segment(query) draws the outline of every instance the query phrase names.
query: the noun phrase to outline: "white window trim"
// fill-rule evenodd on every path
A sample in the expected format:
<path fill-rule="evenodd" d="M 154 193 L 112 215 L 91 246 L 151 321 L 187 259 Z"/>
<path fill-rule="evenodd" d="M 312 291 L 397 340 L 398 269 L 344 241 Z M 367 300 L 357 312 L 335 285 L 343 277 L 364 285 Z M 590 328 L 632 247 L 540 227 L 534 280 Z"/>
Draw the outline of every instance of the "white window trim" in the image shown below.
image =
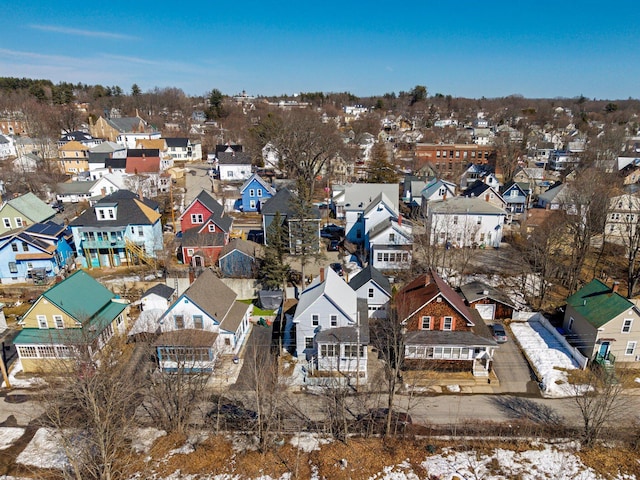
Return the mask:
<path fill-rule="evenodd" d="M 55 328 L 58 329 L 64 329 L 64 321 L 63 316 L 59 315 L 53 315 L 53 319 Z M 61 324 L 61 326 L 58 325 L 58 320 L 60 320 Z"/>
<path fill-rule="evenodd" d="M 623 318 L 623 323 L 621 331 L 621 333 L 630 333 L 632 328 L 633 323 L 633 319 L 629 318 L 625 318 L 624 320 Z M 627 322 L 629 322 L 628 327 L 626 327 Z M 627 328 L 626 330 L 624 329 Z"/>
<path fill-rule="evenodd" d="M 635 354 L 635 352 L 637 345 L 637 341 L 628 341 L 625 350 L 625 355 L 631 356 Z M 632 348 L 630 352 L 629 353 L 629 349 L 632 345 Z"/>
<path fill-rule="evenodd" d="M 431 326 L 432 318 L 431 316 L 421 316 L 420 322 L 421 321 L 420 325 L 420 329 L 425 330 L 431 330 Z M 424 328 L 425 323 L 425 319 L 428 319 L 427 328 Z"/>
<path fill-rule="evenodd" d="M 36 318 L 38 323 L 38 327 L 41 329 L 48 329 L 48 321 L 46 315 L 36 315 Z M 41 322 L 43 319 L 44 323 L 44 327 L 43 324 Z"/>
<path fill-rule="evenodd" d="M 444 318 L 443 316 L 442 326 L 442 330 L 445 331 L 452 331 L 453 329 L 453 317 L 449 316 L 445 316 Z M 450 323 L 449 328 L 446 327 L 447 319 L 451 320 L 450 321 Z"/>

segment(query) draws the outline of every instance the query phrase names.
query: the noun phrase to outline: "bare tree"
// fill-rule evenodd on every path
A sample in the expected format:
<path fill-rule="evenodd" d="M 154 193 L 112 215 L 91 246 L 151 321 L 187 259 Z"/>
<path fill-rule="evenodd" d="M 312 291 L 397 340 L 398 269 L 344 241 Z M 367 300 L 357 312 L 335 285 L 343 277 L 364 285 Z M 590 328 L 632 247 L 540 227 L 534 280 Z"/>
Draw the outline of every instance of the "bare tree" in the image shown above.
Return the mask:
<path fill-rule="evenodd" d="M 626 194 L 611 199 L 604 234 L 603 242 L 607 238 L 614 242 L 622 244 L 625 250 L 626 257 L 627 289 L 627 297 L 631 298 L 640 279 L 640 200 L 637 196 Z"/>
<path fill-rule="evenodd" d="M 194 330 L 185 330 L 181 339 L 185 346 L 175 348 L 173 354 L 170 358 L 173 362 L 173 369 L 149 371 L 145 386 L 143 407 L 154 425 L 169 432 L 184 433 L 188 431 L 191 418 L 201 404 L 206 398 L 206 386 L 217 363 L 217 359 L 207 359 L 206 369 L 202 362 L 202 351 L 196 347 L 191 348 L 186 345 L 196 343 L 201 331 Z"/>
<path fill-rule="evenodd" d="M 619 426 L 621 421 L 629 416 L 629 412 L 634 411 L 634 407 L 631 404 L 629 396 L 624 394 L 624 380 L 629 376 L 621 371 L 613 372 L 597 365 L 592 365 L 573 387 L 574 399 L 582 418 L 583 440 L 585 446 L 591 446 L 600 439 L 605 428 L 614 425 Z"/>
<path fill-rule="evenodd" d="M 75 357 L 63 364 L 59 361 L 60 369 L 56 372 L 61 375 L 50 380 L 50 387 L 42 395 L 47 424 L 53 427 L 70 464 L 69 477 L 79 480 L 86 479 L 115 480 L 128 477 L 127 470 L 130 459 L 128 447 L 132 432 L 131 422 L 139 399 L 141 385 L 136 377 L 132 377 L 123 358 L 123 344 L 121 339 L 115 338 L 100 353 L 99 357 L 92 357 L 86 346 L 79 345 L 73 348 Z"/>

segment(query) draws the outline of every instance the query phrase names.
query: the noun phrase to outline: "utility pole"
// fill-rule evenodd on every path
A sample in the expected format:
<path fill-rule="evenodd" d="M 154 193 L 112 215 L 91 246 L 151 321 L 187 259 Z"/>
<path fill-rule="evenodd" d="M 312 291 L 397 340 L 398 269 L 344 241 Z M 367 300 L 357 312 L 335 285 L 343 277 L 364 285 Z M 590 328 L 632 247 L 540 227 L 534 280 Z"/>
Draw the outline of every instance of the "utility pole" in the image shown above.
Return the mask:
<path fill-rule="evenodd" d="M 357 348 L 356 367 L 357 372 L 356 373 L 356 391 L 359 391 L 360 366 L 360 313 L 358 310 L 356 313 L 356 344 Z"/>
<path fill-rule="evenodd" d="M 9 380 L 4 360 L 4 343 L 2 343 L 3 353 L 3 354 L 0 358 L 0 369 L 7 389 L 11 389 L 12 388 Z"/>

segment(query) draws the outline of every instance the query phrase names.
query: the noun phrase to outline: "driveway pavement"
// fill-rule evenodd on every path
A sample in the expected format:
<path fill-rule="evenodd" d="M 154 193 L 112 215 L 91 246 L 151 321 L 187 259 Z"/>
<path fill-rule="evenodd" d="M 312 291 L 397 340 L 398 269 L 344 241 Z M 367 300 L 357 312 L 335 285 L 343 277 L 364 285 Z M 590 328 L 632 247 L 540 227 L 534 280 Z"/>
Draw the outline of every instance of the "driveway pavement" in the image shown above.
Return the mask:
<path fill-rule="evenodd" d="M 500 386 L 493 389 L 495 393 L 521 393 L 539 394 L 539 389 L 534 376 L 524 356 L 514 340 L 510 330 L 507 325 L 508 341 L 501 344 L 494 354 L 494 360 L 493 369 L 500 382 Z"/>

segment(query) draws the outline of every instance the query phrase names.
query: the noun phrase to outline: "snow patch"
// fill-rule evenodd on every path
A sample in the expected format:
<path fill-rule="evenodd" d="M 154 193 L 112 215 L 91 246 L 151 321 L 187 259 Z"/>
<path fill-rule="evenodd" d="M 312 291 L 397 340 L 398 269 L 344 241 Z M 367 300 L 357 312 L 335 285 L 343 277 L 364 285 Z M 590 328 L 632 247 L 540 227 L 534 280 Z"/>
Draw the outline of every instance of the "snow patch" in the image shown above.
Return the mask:
<path fill-rule="evenodd" d="M 153 428 L 138 428 L 134 433 L 132 440 L 132 449 L 138 453 L 147 453 L 153 445 L 156 440 L 161 437 L 166 435 L 166 431 Z"/>
<path fill-rule="evenodd" d="M 69 462 L 57 434 L 45 428 L 39 428 L 31 441 L 23 451 L 17 457 L 16 462 L 23 465 L 40 468 L 46 468 L 62 470 L 69 466 Z"/>
<path fill-rule="evenodd" d="M 459 385 L 447 385 L 446 388 L 449 392 L 458 393 L 462 390 L 461 389 Z"/>
<path fill-rule="evenodd" d="M 302 432 L 293 436 L 290 441 L 291 445 L 305 452 L 310 452 L 315 450 L 319 450 L 321 445 L 331 443 L 331 439 L 322 437 L 317 434 L 311 433 L 306 433 Z"/>
<path fill-rule="evenodd" d="M 20 438 L 24 433 L 25 429 L 17 427 L 5 427 L 7 428 L 2 428 L 0 438 L 0 450 L 6 449 L 12 446 L 13 442 Z"/>

